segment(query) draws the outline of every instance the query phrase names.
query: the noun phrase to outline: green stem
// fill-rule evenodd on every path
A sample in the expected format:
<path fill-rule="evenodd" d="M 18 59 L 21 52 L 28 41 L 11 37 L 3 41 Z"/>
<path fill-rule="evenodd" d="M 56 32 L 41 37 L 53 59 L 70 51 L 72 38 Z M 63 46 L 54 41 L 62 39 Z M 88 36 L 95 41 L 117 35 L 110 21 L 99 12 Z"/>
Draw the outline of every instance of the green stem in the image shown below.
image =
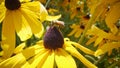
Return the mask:
<path fill-rule="evenodd" d="M 112 68 L 119 63 L 120 63 L 120 58 L 119 60 L 108 67 L 106 68 Z"/>
<path fill-rule="evenodd" d="M 96 65 L 104 58 L 106 54 L 105 54 L 101 56 L 100 59 L 97 60 L 94 64 Z"/>
<path fill-rule="evenodd" d="M 95 19 L 95 12 L 93 15 L 88 22 L 88 23 L 85 28 L 82 35 L 81 36 L 78 42 L 79 43 L 81 44 L 83 41 L 86 33 L 89 28 L 91 28 L 91 26 Z"/>
<path fill-rule="evenodd" d="M 48 5 L 49 4 L 50 0 L 47 0 L 45 7 L 46 9 Z"/>

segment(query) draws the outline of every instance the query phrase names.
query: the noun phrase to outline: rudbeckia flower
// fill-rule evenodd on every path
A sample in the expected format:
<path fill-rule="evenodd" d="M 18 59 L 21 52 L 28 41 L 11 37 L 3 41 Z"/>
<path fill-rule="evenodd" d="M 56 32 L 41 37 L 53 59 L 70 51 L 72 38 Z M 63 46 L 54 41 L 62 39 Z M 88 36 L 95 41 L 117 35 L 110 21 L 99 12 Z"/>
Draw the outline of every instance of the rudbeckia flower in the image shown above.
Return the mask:
<path fill-rule="evenodd" d="M 85 28 L 84 25 L 81 25 L 73 24 L 69 27 L 72 29 L 73 29 L 68 35 L 68 36 L 72 36 L 73 34 L 76 38 L 80 37 L 80 36 L 84 29 Z"/>
<path fill-rule="evenodd" d="M 46 10 L 42 4 L 40 2 L 36 1 L 31 2 L 28 0 L 6 0 L 4 1 L 0 4 L 0 22 L 2 22 L 2 43 L 1 47 L 2 47 L 4 54 L 3 52 L 3 57 L 5 58 L 10 57 L 13 52 L 13 51 L 15 47 L 15 45 L 16 41 L 15 43 L 16 38 L 15 34 L 16 32 L 19 37 L 20 37 L 21 41 L 24 41 L 30 38 L 32 35 L 33 33 L 36 37 L 40 38 L 42 36 L 44 28 L 43 27 L 41 22 L 43 22 L 45 20 L 52 21 L 50 20 L 55 20 L 59 18 L 60 18 L 61 15 L 55 16 L 56 17 L 52 16 L 49 16 Z"/>
<path fill-rule="evenodd" d="M 6 0 L 0 4 L 0 22 L 2 22 L 2 44 L 1 46 L 4 52 L 3 55 L 5 58 L 10 57 L 13 52 L 13 51 L 15 47 L 15 39 L 16 41 L 15 32 L 16 32 L 18 36 L 19 36 L 22 41 L 24 41 L 31 37 L 33 33 L 36 37 L 40 37 L 42 34 L 44 29 L 43 28 L 42 23 L 37 19 L 40 18 L 36 15 L 35 10 L 41 10 L 40 9 L 40 2 L 28 2 L 22 3 L 18 0 Z M 39 12 L 41 11 L 37 11 Z"/>
<path fill-rule="evenodd" d="M 120 0 L 108 0 L 110 1 L 106 0 L 108 1 L 103 0 L 99 0 L 97 4 L 97 1 L 92 1 L 95 2 L 95 6 L 94 4 L 90 9 L 91 9 L 91 13 L 95 19 L 96 20 L 105 20 L 107 25 L 110 29 L 113 34 L 116 34 L 118 31 L 118 29 L 116 25 L 115 24 L 120 18 L 120 14 L 119 16 L 120 12 L 120 9 L 119 11 L 120 7 Z"/>
<path fill-rule="evenodd" d="M 92 28 L 88 30 L 86 34 L 88 35 L 92 35 L 93 37 L 89 39 L 87 43 L 86 44 L 88 45 L 93 42 L 95 41 L 94 46 L 96 46 L 101 43 L 103 39 L 112 40 L 116 41 L 120 40 L 120 36 L 118 35 L 114 35 L 114 34 L 109 32 L 109 33 L 106 32 L 99 28 L 94 25 L 91 27 Z"/>
<path fill-rule="evenodd" d="M 106 43 L 102 46 L 96 50 L 94 55 L 97 57 L 98 56 L 106 53 L 107 51 L 108 53 L 112 51 L 112 49 L 116 49 L 120 47 L 120 42 L 109 42 L 107 43 Z"/>
<path fill-rule="evenodd" d="M 75 42 L 70 41 L 68 38 L 64 38 L 63 40 L 63 37 L 57 27 L 53 26 L 49 28 L 44 37 L 44 39 L 37 42 L 36 45 L 32 46 L 28 48 L 27 48 L 20 53 L 0 63 L 0 67 L 8 67 L 9 65 L 9 68 L 15 67 L 19 68 L 17 67 L 28 68 L 54 68 L 52 67 L 57 66 L 59 68 L 77 68 L 76 64 L 73 58 L 71 57 L 73 56 L 79 59 L 83 64 L 89 68 L 97 68 L 96 66 L 89 61 L 82 55 L 79 53 L 75 47 L 79 48 L 79 49 L 88 54 L 93 55 L 94 53 L 94 52 L 90 50 Z"/>

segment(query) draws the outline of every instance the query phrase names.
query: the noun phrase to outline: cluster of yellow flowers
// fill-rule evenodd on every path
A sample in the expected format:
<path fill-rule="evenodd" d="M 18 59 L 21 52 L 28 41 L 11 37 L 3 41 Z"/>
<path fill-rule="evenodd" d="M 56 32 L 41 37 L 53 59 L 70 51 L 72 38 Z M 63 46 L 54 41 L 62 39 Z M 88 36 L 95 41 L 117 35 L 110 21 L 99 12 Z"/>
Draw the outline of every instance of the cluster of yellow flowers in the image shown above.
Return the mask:
<path fill-rule="evenodd" d="M 76 62 L 75 61 L 73 57 L 75 57 L 83 63 L 86 67 L 91 68 L 97 68 L 97 66 L 84 57 L 78 50 L 78 49 L 82 51 L 86 54 L 97 57 L 108 52 L 110 56 L 111 52 L 112 54 L 112 49 L 116 48 L 117 50 L 120 46 L 120 25 L 118 28 L 115 23 L 119 23 L 120 15 L 120 1 L 118 0 L 108 0 L 110 1 L 98 0 L 95 1 L 91 0 L 87 0 L 87 5 L 90 10 L 90 13 L 84 14 L 84 11 L 80 11 L 81 15 L 82 16 L 77 16 L 82 19 L 81 23 L 79 25 L 74 23 L 69 27 L 74 30 L 72 30 L 69 34 L 66 35 L 71 36 L 75 34 L 75 37 L 78 38 L 80 37 L 79 43 L 71 41 L 70 40 L 69 38 L 64 38 L 61 32 L 60 31 L 60 25 L 64 26 L 64 23 L 60 21 L 57 20 L 61 18 L 61 15 L 52 16 L 48 14 L 48 12 L 45 7 L 40 3 L 43 2 L 44 4 L 46 0 L 36 1 L 38 0 L 0 0 L 0 23 L 2 24 L 1 37 L 1 43 L 0 60 L 0 68 L 77 68 Z M 72 11 L 71 14 L 71 19 L 73 19 L 79 12 L 79 8 L 84 9 L 83 7 L 84 1 L 77 0 L 73 1 L 69 0 L 64 0 L 62 4 L 57 4 L 60 6 L 66 6 L 69 4 L 71 8 L 70 11 Z M 44 35 L 43 39 L 38 41 L 34 44 L 28 47 L 26 44 L 26 40 L 30 39 L 33 35 L 38 38 L 40 38 Z M 88 38 L 88 40 L 85 45 L 89 45 L 94 42 L 94 46 L 98 46 L 96 51 L 93 51 L 82 45 L 81 46 L 81 41 L 82 43 L 84 37 Z M 98 27 L 95 22 L 98 21 L 103 21 L 101 20 L 105 20 L 107 26 L 110 30 L 106 31 Z M 50 25 L 47 30 L 44 30 L 45 27 L 43 25 L 44 21 L 52 22 L 50 24 Z M 21 44 L 17 45 L 16 42 L 16 37 L 18 36 L 22 42 Z"/>

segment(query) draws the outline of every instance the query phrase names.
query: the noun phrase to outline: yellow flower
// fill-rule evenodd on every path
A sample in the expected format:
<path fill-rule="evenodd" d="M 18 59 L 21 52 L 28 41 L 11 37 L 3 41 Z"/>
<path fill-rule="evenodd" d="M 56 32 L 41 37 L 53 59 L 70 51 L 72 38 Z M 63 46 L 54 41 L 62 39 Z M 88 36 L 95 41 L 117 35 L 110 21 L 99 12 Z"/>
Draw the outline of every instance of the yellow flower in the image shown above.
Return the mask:
<path fill-rule="evenodd" d="M 96 66 L 89 61 L 83 56 L 79 53 L 75 47 L 79 48 L 79 49 L 88 54 L 93 55 L 94 53 L 94 52 L 90 50 L 75 42 L 70 41 L 68 38 L 64 38 L 64 40 L 61 34 L 57 28 L 53 26 L 54 27 L 50 27 L 46 33 L 44 37 L 44 40 L 42 40 L 36 43 L 36 45 L 32 46 L 28 48 L 27 48 L 20 53 L 0 63 L 0 67 L 3 68 L 8 68 L 6 67 L 13 68 L 11 67 L 17 68 L 21 67 L 22 68 L 37 68 L 35 67 L 42 68 L 54 68 L 52 67 L 57 66 L 59 68 L 77 68 L 76 64 L 73 58 L 71 57 L 73 56 L 79 59 L 83 64 L 89 68 L 97 68 Z M 15 61 L 17 62 L 14 62 Z"/>
<path fill-rule="evenodd" d="M 9 3 L 9 0 L 6 0 L 6 3 L 2 2 L 0 5 L 0 22 L 2 22 L 3 20 L 2 27 L 2 44 L 1 46 L 3 50 L 3 57 L 6 58 L 10 57 L 12 54 L 15 47 L 16 39 L 15 32 L 16 32 L 18 36 L 19 36 L 22 41 L 24 41 L 30 38 L 32 35 L 33 34 L 37 37 L 41 37 L 43 33 L 44 29 L 41 22 L 43 22 L 45 20 L 49 21 L 56 20 L 61 17 L 61 15 L 55 16 L 49 16 L 46 10 L 43 5 L 39 2 L 37 1 L 29 2 L 29 0 L 20 0 L 20 2 L 15 0 L 15 1 L 13 0 L 11 3 L 11 0 L 10 1 Z M 10 4 L 15 2 L 16 4 L 12 6 L 12 5 Z M 40 21 L 38 20 L 40 17 Z M 22 2 L 24 3 L 19 3 Z"/>
<path fill-rule="evenodd" d="M 113 48 L 114 50 L 116 47 L 116 49 L 120 47 L 120 42 L 111 42 L 104 44 L 104 45 L 97 49 L 94 55 L 97 56 L 104 54 L 107 52 L 111 52 Z"/>
<path fill-rule="evenodd" d="M 73 25 L 69 27 L 72 29 L 73 29 L 68 35 L 68 36 L 72 36 L 73 34 L 76 38 L 80 37 L 80 36 L 84 29 L 84 26 L 82 24 L 81 26 L 76 24 L 71 24 Z"/>
<path fill-rule="evenodd" d="M 104 39 L 111 40 L 115 40 L 116 41 L 120 40 L 120 36 L 119 35 L 115 35 L 109 32 L 109 33 L 106 32 L 100 29 L 94 25 L 91 27 L 92 28 L 87 31 L 87 35 L 92 35 L 94 37 L 90 38 L 91 39 L 87 41 L 89 42 L 85 43 L 88 45 L 93 42 L 95 41 L 94 46 L 96 46 Z"/>
<path fill-rule="evenodd" d="M 120 18 L 120 14 L 119 16 L 120 12 L 120 0 L 105 0 L 107 1 L 103 0 L 98 0 L 98 1 L 93 1 L 93 4 L 95 2 L 95 5 L 94 5 L 90 8 L 91 10 L 91 14 L 95 16 L 92 16 L 96 19 L 94 20 L 102 19 L 100 20 L 105 20 L 107 25 L 110 29 L 113 34 L 116 34 L 118 31 L 118 29 L 115 24 Z"/>
<path fill-rule="evenodd" d="M 2 22 L 2 44 L 1 46 L 3 50 L 3 56 L 7 58 L 10 57 L 13 52 L 13 51 L 15 47 L 15 39 L 16 41 L 15 32 L 16 32 L 18 36 L 19 36 L 22 41 L 24 41 L 31 37 L 32 36 L 32 32 L 36 37 L 41 37 L 42 34 L 44 29 L 41 22 L 37 19 L 40 17 L 36 14 L 35 10 L 39 10 L 38 12 L 40 12 L 40 6 L 41 8 L 40 4 L 41 3 L 36 1 L 30 2 L 26 2 L 22 3 L 21 4 L 19 0 L 5 0 L 5 4 L 3 1 L 0 5 L 0 22 Z"/>

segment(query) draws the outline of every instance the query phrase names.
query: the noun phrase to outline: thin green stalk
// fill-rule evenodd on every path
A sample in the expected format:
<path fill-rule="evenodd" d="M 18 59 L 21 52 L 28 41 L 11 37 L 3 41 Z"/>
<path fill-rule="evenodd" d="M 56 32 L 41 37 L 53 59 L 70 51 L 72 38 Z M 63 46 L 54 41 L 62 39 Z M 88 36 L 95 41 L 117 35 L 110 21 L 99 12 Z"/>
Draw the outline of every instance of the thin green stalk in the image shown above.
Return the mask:
<path fill-rule="evenodd" d="M 99 59 L 93 64 L 97 65 L 102 59 L 103 61 L 103 58 L 107 55 L 105 54 L 101 56 L 100 59 Z"/>
<path fill-rule="evenodd" d="M 81 44 L 83 42 L 85 35 L 87 31 L 91 26 L 93 23 L 95 19 L 95 14 L 97 13 L 94 13 L 88 22 L 88 23 L 84 30 L 82 35 L 81 36 L 78 42 L 79 43 Z"/>
<path fill-rule="evenodd" d="M 48 5 L 49 4 L 50 0 L 47 0 L 45 7 L 46 9 Z"/>

